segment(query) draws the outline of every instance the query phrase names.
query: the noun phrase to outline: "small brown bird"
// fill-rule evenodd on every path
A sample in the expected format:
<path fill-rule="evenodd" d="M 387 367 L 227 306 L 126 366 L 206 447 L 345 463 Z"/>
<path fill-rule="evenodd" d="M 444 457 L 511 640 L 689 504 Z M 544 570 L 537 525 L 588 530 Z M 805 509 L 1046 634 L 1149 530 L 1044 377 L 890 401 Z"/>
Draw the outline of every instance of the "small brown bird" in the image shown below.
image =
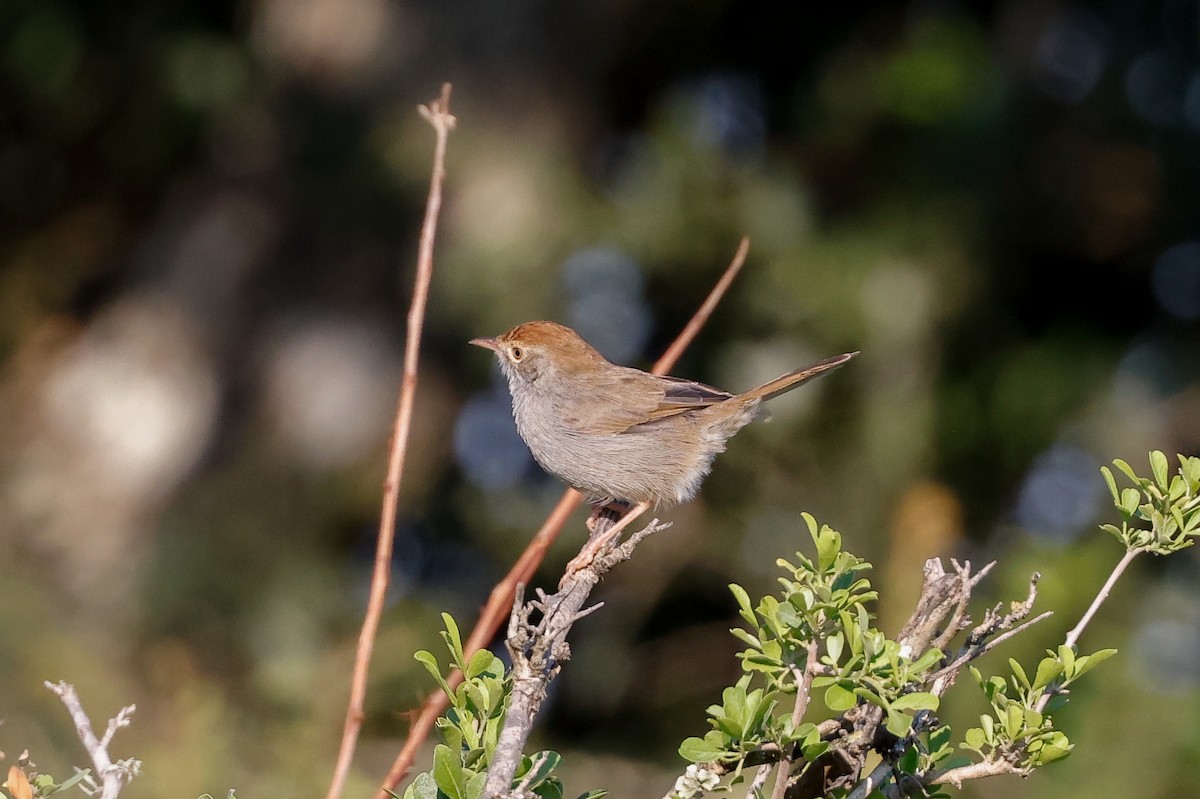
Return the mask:
<path fill-rule="evenodd" d="M 687 501 L 695 495 L 716 454 L 725 450 L 725 441 L 756 417 L 762 403 L 850 360 L 857 352 L 843 354 L 786 374 L 736 396 L 688 379 L 658 376 L 611 363 L 570 328 L 550 321 L 526 322 L 496 338 L 475 338 L 469 343 L 494 350 L 509 384 L 517 430 L 542 468 L 586 494 L 598 506 L 613 500 L 653 506 Z"/>

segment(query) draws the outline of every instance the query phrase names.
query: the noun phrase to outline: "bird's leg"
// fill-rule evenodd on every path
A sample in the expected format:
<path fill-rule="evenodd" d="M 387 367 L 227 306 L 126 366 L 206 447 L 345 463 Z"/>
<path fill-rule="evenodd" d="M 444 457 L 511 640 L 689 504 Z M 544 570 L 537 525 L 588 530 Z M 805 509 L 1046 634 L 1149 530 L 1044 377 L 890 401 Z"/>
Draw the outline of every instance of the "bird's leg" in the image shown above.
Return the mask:
<path fill-rule="evenodd" d="M 606 526 L 610 526 L 618 521 L 631 507 L 631 503 L 623 500 L 611 499 L 603 499 L 595 504 L 591 513 L 585 524 L 590 537 L 595 536 L 598 532 L 602 532 Z"/>
<path fill-rule="evenodd" d="M 639 502 L 614 523 L 606 529 L 601 524 L 607 514 L 611 513 L 611 504 L 596 509 L 589 520 L 588 526 L 592 534 L 584 548 L 577 556 L 568 563 L 566 571 L 568 575 L 579 571 L 589 566 L 598 554 L 612 544 L 630 524 L 649 509 L 649 502 Z"/>

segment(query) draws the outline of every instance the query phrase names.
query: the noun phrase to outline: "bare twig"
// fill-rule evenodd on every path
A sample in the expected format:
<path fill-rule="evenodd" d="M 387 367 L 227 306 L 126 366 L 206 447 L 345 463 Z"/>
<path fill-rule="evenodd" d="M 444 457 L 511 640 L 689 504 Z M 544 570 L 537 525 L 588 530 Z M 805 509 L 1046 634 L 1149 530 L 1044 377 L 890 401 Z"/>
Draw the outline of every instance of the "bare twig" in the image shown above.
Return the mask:
<path fill-rule="evenodd" d="M 572 512 L 579 505 L 582 495 L 574 489 L 567 489 L 520 557 L 502 581 L 494 587 L 484 608 L 464 647 L 466 658 L 489 644 L 510 613 L 516 586 L 529 580 L 542 561 L 547 550 L 557 539 Z M 670 371 L 680 356 L 692 342 L 743 267 L 749 248 L 749 237 L 743 237 L 732 260 L 719 280 L 683 330 L 653 366 L 652 373 L 662 375 Z M 389 799 L 391 790 L 395 789 L 408 773 L 420 747 L 434 726 L 437 718 L 448 706 L 448 698 L 439 689 L 428 696 L 410 730 L 407 738 L 374 799 Z M 446 677 L 452 690 L 462 681 L 462 674 L 456 671 Z"/>
<path fill-rule="evenodd" d="M 1075 647 L 1082 634 L 1103 603 L 1107 600 L 1116 582 L 1134 559 L 1145 550 L 1139 548 L 1133 548 L 1127 550 L 1121 559 L 1116 565 L 1106 581 L 1078 623 L 1067 635 L 1064 643 L 1069 647 Z M 1045 688 L 1035 707 L 1039 712 L 1043 711 L 1054 694 L 1059 692 L 1059 683 L 1053 683 Z"/>
<path fill-rule="evenodd" d="M 742 268 L 749 251 L 750 241 L 749 237 L 743 237 L 740 242 L 733 258 L 718 282 L 687 324 L 684 329 L 652 368 L 651 373 L 658 375 L 663 375 L 670 371 L 683 353 L 698 334 L 730 287 Z"/>
<path fill-rule="evenodd" d="M 445 83 L 438 100 L 419 108 L 421 114 L 434 128 L 436 137 L 433 167 L 424 220 L 420 238 L 413 295 L 408 316 L 403 378 L 392 439 L 369 600 L 359 638 L 343 735 L 327 799 L 338 799 L 342 792 L 353 758 L 363 720 L 368 671 L 376 635 L 383 609 L 389 580 L 400 483 L 402 478 L 415 399 L 420 343 L 433 264 L 433 251 L 445 177 L 445 156 L 448 137 L 456 122 L 450 111 L 451 84 Z"/>
<path fill-rule="evenodd" d="M 753 779 L 747 789 L 746 795 L 747 799 L 757 796 L 758 792 L 762 789 L 770 775 L 772 770 L 769 765 L 765 765 L 758 768 Z"/>
<path fill-rule="evenodd" d="M 541 592 L 536 600 L 515 602 L 511 616 L 507 644 L 512 660 L 512 691 L 508 710 L 499 735 L 483 792 L 484 799 L 521 796 L 520 791 L 512 789 L 512 783 L 534 720 L 546 695 L 549 685 L 570 653 L 566 638 L 576 620 L 580 618 L 589 595 L 604 573 L 631 555 L 636 542 L 668 526 L 655 520 L 618 547 L 611 540 L 609 546 L 596 554 L 587 566 L 566 573 L 557 592 L 548 596 Z M 536 623 L 531 618 L 534 613 L 541 613 Z M 600 527 L 613 524 L 603 518 Z"/>
<path fill-rule="evenodd" d="M 45 686 L 57 695 L 67 710 L 75 726 L 78 737 L 91 758 L 96 774 L 100 779 L 102 788 L 99 799 L 116 799 L 124 787 L 140 772 L 141 762 L 133 758 L 113 761 L 108 751 L 108 747 L 118 729 L 129 726 L 129 719 L 136 709 L 135 704 L 122 708 L 116 716 L 109 720 L 106 730 L 102 738 L 97 739 L 87 715 L 73 686 L 64 682 L 53 683 L 46 681 Z"/>
<path fill-rule="evenodd" d="M 851 792 L 847 795 L 846 799 L 864 799 L 876 791 L 883 791 L 885 783 L 890 779 L 893 773 L 893 765 L 885 761 L 878 764 L 867 777 L 860 779 Z M 886 787 L 895 788 L 894 784 Z M 889 792 L 884 795 L 893 795 Z"/>
<path fill-rule="evenodd" d="M 953 678 L 962 667 L 972 660 L 976 659 L 1010 638 L 1053 615 L 1053 611 L 1046 611 L 997 636 L 979 647 L 967 648 L 951 663 L 938 671 L 931 680 L 931 692 L 939 696 L 943 694 L 953 682 Z"/>
<path fill-rule="evenodd" d="M 972 764 L 951 769 L 936 776 L 927 783 L 931 785 L 950 784 L 960 788 L 965 781 L 1004 774 L 1026 774 L 1027 770 L 1023 769 L 1007 760 L 997 759 Z"/>
<path fill-rule="evenodd" d="M 951 662 L 933 675 L 929 681 L 931 693 L 941 696 L 954 682 L 958 673 L 967 663 L 980 657 L 1005 640 L 1052 615 L 1053 611 L 1047 611 L 1031 620 L 1025 621 L 1031 612 L 1037 596 L 1037 586 L 1041 575 L 1035 572 L 1031 575 L 1027 596 L 1023 602 L 1012 605 L 1007 613 L 1001 613 L 1001 603 L 985 611 L 982 621 L 969 632 L 963 645 Z M 978 581 L 968 579 L 969 563 L 964 570 L 955 563 L 955 568 L 960 568 L 963 575 L 966 596 L 969 600 L 971 590 Z M 962 620 L 964 624 L 970 624 L 963 615 Z"/>
<path fill-rule="evenodd" d="M 1065 645 L 1074 647 L 1084 631 L 1102 604 L 1106 601 L 1117 581 L 1135 557 L 1142 553 L 1142 549 L 1135 548 L 1128 550 L 1116 566 L 1079 622 L 1066 636 Z"/>
<path fill-rule="evenodd" d="M 816 671 L 819 667 L 818 655 L 819 651 L 818 643 L 815 638 L 808 643 L 805 667 L 802 672 L 793 667 L 793 674 L 796 679 L 797 691 L 791 719 L 793 729 L 798 729 L 802 721 L 809 702 L 812 684 Z M 793 757 L 792 749 L 788 748 L 782 755 L 777 766 L 776 780 L 772 793 L 772 799 L 784 799 L 787 789 Z"/>

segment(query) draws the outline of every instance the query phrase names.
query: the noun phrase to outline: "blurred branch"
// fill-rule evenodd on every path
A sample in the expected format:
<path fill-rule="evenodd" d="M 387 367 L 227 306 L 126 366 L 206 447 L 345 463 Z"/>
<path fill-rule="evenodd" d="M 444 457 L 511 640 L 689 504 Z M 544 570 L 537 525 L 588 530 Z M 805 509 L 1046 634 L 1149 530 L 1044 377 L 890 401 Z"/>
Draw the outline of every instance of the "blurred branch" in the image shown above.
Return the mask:
<path fill-rule="evenodd" d="M 748 254 L 750 243 L 749 237 L 743 236 L 733 258 L 721 278 L 681 332 L 651 369 L 652 374 L 663 375 L 672 369 L 679 358 L 699 333 L 741 270 Z"/>
<path fill-rule="evenodd" d="M 541 563 L 548 548 L 554 543 L 582 496 L 577 490 L 567 489 L 523 553 L 502 581 L 495 586 L 468 639 L 465 649 L 467 658 L 490 642 L 512 608 L 517 586 L 528 581 Z M 732 259 L 722 276 L 682 331 L 653 366 L 652 373 L 661 375 L 667 373 L 698 334 L 744 265 L 750 246 L 749 237 L 743 237 Z M 436 691 L 427 698 L 411 728 L 408 736 L 375 798 L 389 799 L 390 793 L 404 779 L 411 767 L 417 751 L 433 727 L 437 717 L 449 706 L 444 692 Z M 447 681 L 452 689 L 462 681 L 462 675 L 457 671 L 447 676 Z"/>
<path fill-rule="evenodd" d="M 433 247 L 441 204 L 445 170 L 444 163 L 448 137 L 457 122 L 450 112 L 451 84 L 444 83 L 440 98 L 429 105 L 419 107 L 420 114 L 434 127 L 436 138 L 432 175 L 420 240 L 413 295 L 408 316 L 403 379 L 392 440 L 369 600 L 358 642 L 347 713 L 337 762 L 326 799 L 338 799 L 342 792 L 353 758 L 364 715 L 364 705 L 369 665 L 388 587 L 400 484 L 402 478 L 415 398 L 420 342 L 433 266 Z"/>
<path fill-rule="evenodd" d="M 581 567 L 569 566 L 556 593 L 549 596 L 539 589 L 536 599 L 525 602 L 520 589 L 510 617 L 507 646 L 512 658 L 512 690 L 510 704 L 499 737 L 483 791 L 484 799 L 523 796 L 520 790 L 513 791 L 512 783 L 534 720 L 562 663 L 571 657 L 566 637 L 575 622 L 600 606 L 585 610 L 583 606 L 603 574 L 622 561 L 628 559 L 637 545 L 648 536 L 669 526 L 655 520 L 620 544 L 612 533 L 627 524 L 634 515 L 632 510 L 617 524 L 601 517 L 596 534 L 581 552 L 581 559 L 597 541 L 603 542 Z M 530 620 L 535 613 L 541 615 L 536 622 Z"/>
<path fill-rule="evenodd" d="M 90 721 L 73 686 L 64 682 L 53 683 L 46 681 L 45 686 L 57 695 L 67 710 L 75 726 L 78 737 L 91 758 L 96 774 L 101 781 L 100 799 L 116 799 L 124 787 L 140 773 L 141 761 L 131 758 L 114 762 L 108 752 L 108 747 L 118 729 L 129 726 L 129 719 L 136 709 L 135 704 L 122 708 L 116 716 L 110 719 L 103 737 L 98 740 L 93 730 Z"/>

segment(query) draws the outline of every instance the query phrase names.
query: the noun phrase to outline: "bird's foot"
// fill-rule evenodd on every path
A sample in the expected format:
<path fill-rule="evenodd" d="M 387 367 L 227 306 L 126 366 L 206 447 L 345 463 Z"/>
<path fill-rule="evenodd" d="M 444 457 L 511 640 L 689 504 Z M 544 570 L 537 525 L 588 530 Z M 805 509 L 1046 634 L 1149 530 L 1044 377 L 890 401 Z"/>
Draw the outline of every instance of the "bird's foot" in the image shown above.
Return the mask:
<path fill-rule="evenodd" d="M 631 509 L 629 504 L 621 501 L 612 501 L 596 508 L 587 521 L 587 526 L 591 535 L 588 542 L 578 555 L 568 563 L 562 584 L 572 575 L 591 566 L 597 556 L 612 546 L 625 529 L 648 509 L 648 503 L 640 503 Z"/>

